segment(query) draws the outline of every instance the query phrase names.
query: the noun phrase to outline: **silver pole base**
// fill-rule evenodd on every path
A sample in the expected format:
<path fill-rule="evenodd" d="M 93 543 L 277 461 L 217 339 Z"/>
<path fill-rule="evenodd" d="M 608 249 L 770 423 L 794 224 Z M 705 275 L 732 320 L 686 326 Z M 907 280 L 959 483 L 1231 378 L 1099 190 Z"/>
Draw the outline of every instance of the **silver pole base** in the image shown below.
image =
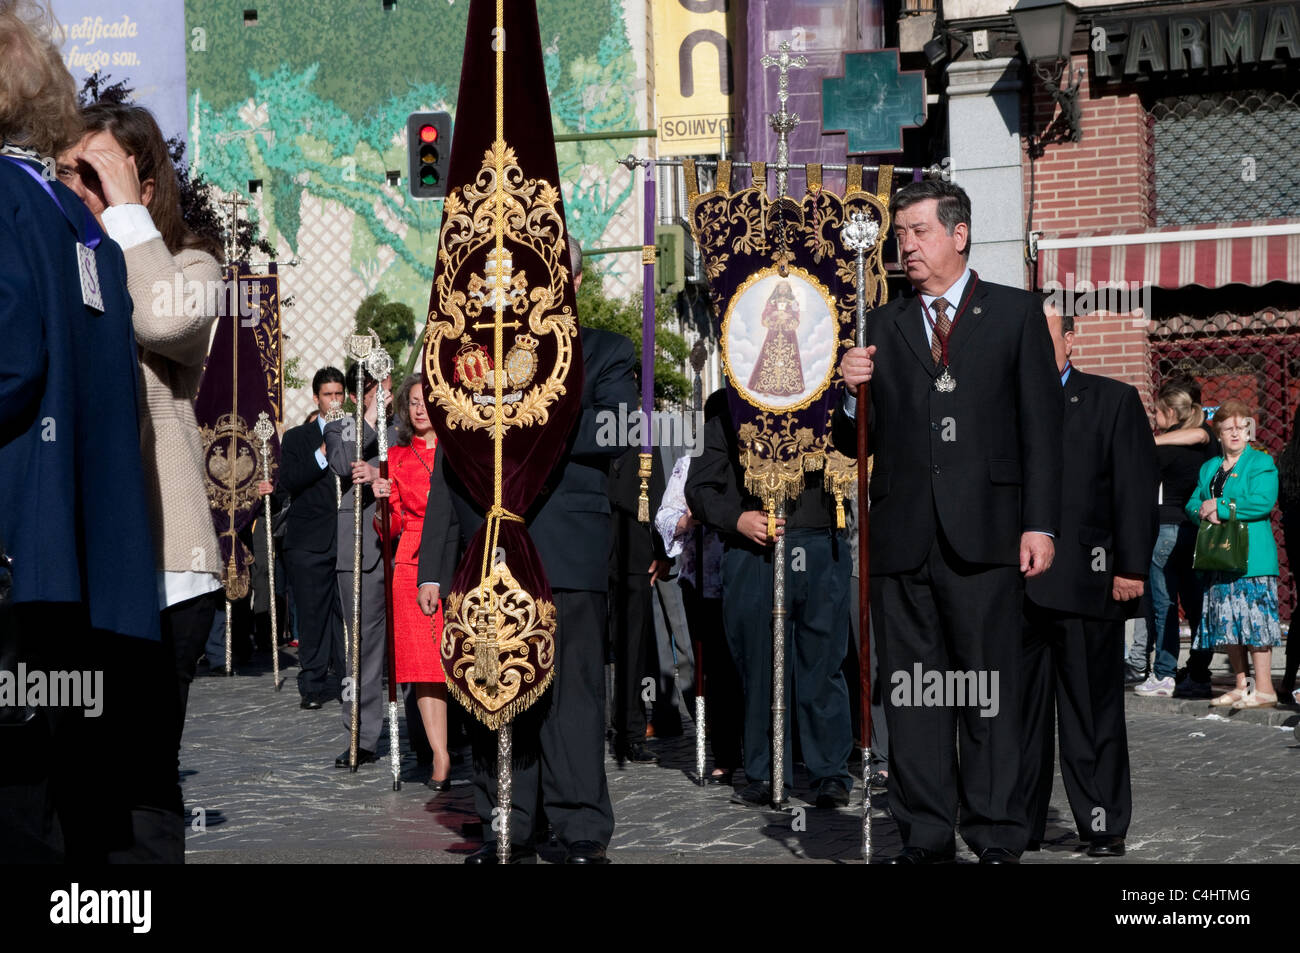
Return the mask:
<path fill-rule="evenodd" d="M 228 677 L 233 676 L 232 657 L 232 608 L 230 599 L 227 597 L 225 601 L 225 643 L 224 647 L 225 673 Z"/>
<path fill-rule="evenodd" d="M 499 812 L 500 828 L 497 832 L 497 856 L 500 864 L 510 863 L 511 849 L 512 778 L 512 724 L 507 723 L 498 730 L 498 787 L 497 805 Z"/>
<path fill-rule="evenodd" d="M 393 782 L 393 791 L 401 791 L 399 732 L 397 717 L 397 705 L 395 701 L 390 701 L 388 705 L 390 757 L 390 764 Z"/>
<path fill-rule="evenodd" d="M 863 796 L 862 833 L 862 856 L 866 862 L 870 863 L 872 855 L 871 824 L 870 764 L 871 752 L 870 746 L 862 748 L 862 774 Z"/>
<path fill-rule="evenodd" d="M 705 698 L 701 695 L 697 695 L 695 699 L 695 750 L 697 774 L 701 786 L 705 785 L 706 781 L 705 772 L 705 735 L 706 731 L 705 710 Z"/>

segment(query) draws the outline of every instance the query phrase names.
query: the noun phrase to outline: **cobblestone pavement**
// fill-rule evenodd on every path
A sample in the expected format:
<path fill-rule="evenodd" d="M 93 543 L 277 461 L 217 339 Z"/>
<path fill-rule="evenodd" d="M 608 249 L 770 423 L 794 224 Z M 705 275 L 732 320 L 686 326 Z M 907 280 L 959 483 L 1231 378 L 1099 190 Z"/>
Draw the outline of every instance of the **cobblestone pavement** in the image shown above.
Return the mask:
<path fill-rule="evenodd" d="M 181 759 L 185 796 L 192 820 L 186 854 L 189 863 L 374 862 L 456 863 L 478 844 L 466 763 L 454 765 L 452 792 L 436 796 L 421 783 L 427 775 L 404 748 L 402 791 L 393 792 L 386 757 L 386 734 L 380 745 L 381 760 L 354 773 L 333 768 L 333 759 L 346 745 L 336 700 L 319 711 L 300 711 L 291 667 L 283 691 L 274 693 L 268 666 L 232 678 L 200 677 L 193 687 Z M 1130 697 L 1128 717 L 1135 808 L 1125 859 L 1098 862 L 1085 857 L 1073 831 L 1058 774 L 1044 851 L 1025 855 L 1025 863 L 1300 862 L 1300 746 L 1291 727 L 1300 721 L 1296 708 L 1206 717 L 1206 704 Z M 730 788 L 694 785 L 694 744 L 688 719 L 686 737 L 652 741 L 659 765 L 606 765 L 617 824 L 609 855 L 616 862 L 663 863 L 808 862 L 861 863 L 861 787 L 855 789 L 849 809 L 820 811 L 804 800 L 806 776 L 797 773 L 791 814 L 730 805 Z M 893 853 L 900 843 L 883 796 L 873 799 L 873 839 L 878 855 Z M 558 859 L 556 852 L 543 850 L 543 859 Z"/>

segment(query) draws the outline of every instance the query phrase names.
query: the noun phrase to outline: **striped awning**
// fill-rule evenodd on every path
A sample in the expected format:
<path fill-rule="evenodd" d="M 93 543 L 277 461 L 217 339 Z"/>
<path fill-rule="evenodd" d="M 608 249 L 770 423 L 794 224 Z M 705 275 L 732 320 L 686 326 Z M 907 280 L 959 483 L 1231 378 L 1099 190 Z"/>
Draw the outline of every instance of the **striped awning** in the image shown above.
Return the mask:
<path fill-rule="evenodd" d="M 1271 282 L 1300 283 L 1300 217 L 1230 223 L 1092 232 L 1066 236 L 1045 236 L 1037 241 L 1037 287 L 1046 288 L 1051 282 L 1062 288 L 1076 287 L 1080 282 L 1146 285 L 1169 289 L 1196 285 L 1212 289 L 1234 284 L 1261 286 Z"/>

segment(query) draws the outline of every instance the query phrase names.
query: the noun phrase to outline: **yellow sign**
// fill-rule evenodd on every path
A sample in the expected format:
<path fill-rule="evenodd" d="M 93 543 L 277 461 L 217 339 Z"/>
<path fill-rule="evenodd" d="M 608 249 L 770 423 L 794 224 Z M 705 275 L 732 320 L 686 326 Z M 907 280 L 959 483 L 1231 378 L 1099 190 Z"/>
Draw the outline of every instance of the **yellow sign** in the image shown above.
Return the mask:
<path fill-rule="evenodd" d="M 733 95 L 735 87 L 735 13 L 733 0 L 653 0 L 655 67 L 655 91 L 659 153 L 666 155 L 718 154 L 720 134 L 727 137 L 729 149 L 735 126 Z"/>

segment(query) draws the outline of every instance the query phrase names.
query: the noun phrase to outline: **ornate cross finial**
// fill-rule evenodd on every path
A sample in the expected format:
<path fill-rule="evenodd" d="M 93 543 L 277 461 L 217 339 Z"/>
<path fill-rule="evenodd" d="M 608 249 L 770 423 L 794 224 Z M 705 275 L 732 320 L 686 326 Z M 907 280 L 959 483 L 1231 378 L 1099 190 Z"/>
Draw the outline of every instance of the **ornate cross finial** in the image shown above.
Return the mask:
<path fill-rule="evenodd" d="M 780 44 L 778 56 L 766 55 L 760 61 L 764 68 L 777 67 L 779 76 L 778 89 L 779 111 L 768 115 L 769 124 L 778 137 L 778 150 L 776 168 L 776 193 L 778 197 L 786 194 L 787 173 L 789 168 L 788 135 L 800 121 L 798 115 L 787 111 L 789 76 L 790 69 L 801 69 L 807 67 L 807 59 L 803 56 L 790 56 L 790 42 L 784 41 Z"/>
<path fill-rule="evenodd" d="M 250 203 L 237 192 L 233 192 L 218 204 L 222 206 L 229 206 L 228 215 L 228 223 L 225 248 L 227 263 L 233 263 L 236 259 L 238 247 L 237 243 L 238 229 L 240 218 L 240 209 L 249 207 Z"/>

